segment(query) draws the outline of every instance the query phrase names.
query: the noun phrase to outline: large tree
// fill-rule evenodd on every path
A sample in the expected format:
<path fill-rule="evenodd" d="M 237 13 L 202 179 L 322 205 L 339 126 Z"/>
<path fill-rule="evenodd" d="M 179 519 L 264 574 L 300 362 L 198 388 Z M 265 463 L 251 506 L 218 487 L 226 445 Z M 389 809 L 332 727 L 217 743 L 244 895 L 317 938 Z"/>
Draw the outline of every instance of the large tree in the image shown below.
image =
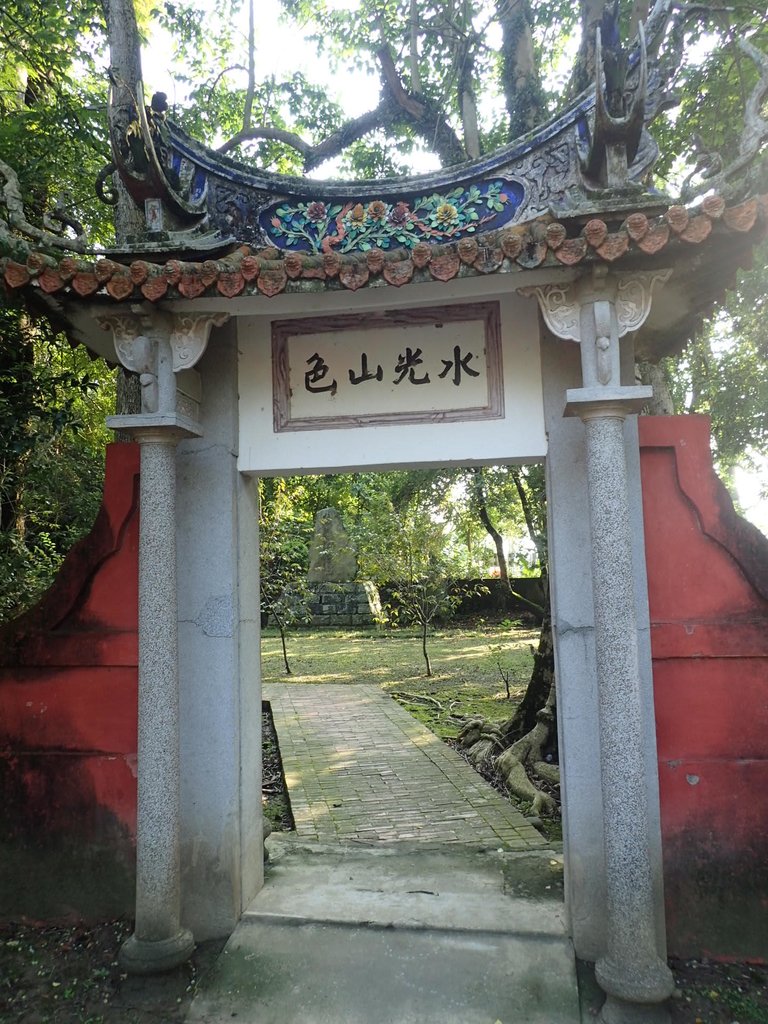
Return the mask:
<path fill-rule="evenodd" d="M 351 118 L 308 69 L 284 77 L 260 76 L 254 50 L 260 10 L 253 0 L 246 0 L 250 16 L 242 47 L 234 29 L 237 0 L 218 0 L 208 21 L 201 4 L 176 0 L 152 6 L 141 1 L 138 23 L 149 33 L 155 20 L 177 40 L 176 66 L 184 87 L 193 83 L 188 102 L 171 112 L 192 133 L 264 168 L 293 173 L 321 170 L 333 156 L 346 176 L 373 176 L 406 172 L 417 149 L 431 151 L 445 165 L 473 158 L 519 136 L 588 86 L 594 78 L 596 27 L 616 69 L 626 57 L 626 42 L 645 18 L 649 46 L 668 82 L 655 127 L 667 159 L 657 166 L 657 184 L 683 183 L 680 160 L 701 176 L 716 170 L 719 153 L 738 151 L 742 110 L 759 72 L 737 43 L 744 37 L 766 48 L 768 21 L 763 7 L 741 0 L 729 4 L 583 0 L 576 4 L 527 0 L 363 0 L 343 6 L 322 0 L 280 0 L 284 15 L 314 41 L 319 61 L 342 81 L 353 66 L 377 77 L 379 98 L 368 111 Z M 30 145 L 0 135 L 0 154 L 49 146 L 54 157 L 25 160 L 20 185 L 27 208 L 38 213 L 51 204 L 52 183 L 72 182 L 88 222 L 104 223 L 83 194 L 82 159 L 65 169 L 66 153 L 91 154 L 105 144 L 102 97 L 110 80 L 112 141 L 121 146 L 136 104 L 143 103 L 136 5 L 129 0 L 105 0 L 73 6 L 57 2 L 40 6 L 15 0 L 0 17 L 0 28 L 22 66 L 35 72 L 22 81 L 13 60 L 0 65 L 0 80 L 13 110 L 0 132 L 21 132 Z M 731 309 L 737 345 L 722 340 L 722 323 L 703 336 L 673 367 L 671 396 L 689 408 L 712 411 L 720 454 L 729 462 L 746 449 L 765 452 L 767 432 L 760 405 L 765 394 L 766 343 L 757 303 L 746 282 Z M 97 40 L 105 23 L 110 37 L 110 71 L 87 96 L 76 94 L 74 69 L 93 69 L 93 48 L 81 44 L 88 32 Z M 541 481 L 527 473 L 512 478 L 543 556 L 543 529 L 531 511 L 541 506 Z M 486 472 L 472 477 L 473 506 L 489 535 L 499 531 L 490 510 Z M 57 99 L 46 126 L 29 133 L 28 105 L 39 114 L 39 96 Z M 551 650 L 544 635 L 537 664 L 538 680 L 551 680 Z M 124 237 L 131 234 L 131 205 L 124 197 L 118 206 L 117 228 Z M 663 109 L 675 94 L 679 102 L 675 117 L 666 118 Z M 61 146 L 62 131 L 71 133 L 72 147 Z M 714 367 L 730 387 L 717 386 Z M 71 54 L 82 51 L 84 62 L 72 63 Z M 733 392 L 743 397 L 734 409 Z M 172 92 L 162 81 L 151 85 Z"/>
<path fill-rule="evenodd" d="M 49 585 L 67 549 L 91 524 L 99 505 L 107 431 L 103 420 L 111 405 L 112 375 L 103 364 L 93 362 L 83 348 L 73 349 L 64 334 L 39 310 L 28 309 L 0 294 L 0 620 L 24 609 Z M 44 242 L 75 246 L 82 241 L 84 221 L 89 223 L 93 240 L 109 241 L 111 227 L 106 209 L 97 201 L 92 184 L 103 161 L 106 134 L 106 84 L 97 69 L 99 10 L 97 3 L 48 3 L 11 0 L 0 9 L 0 179 L 6 201 L 0 228 L 8 233 L 23 217 Z"/>

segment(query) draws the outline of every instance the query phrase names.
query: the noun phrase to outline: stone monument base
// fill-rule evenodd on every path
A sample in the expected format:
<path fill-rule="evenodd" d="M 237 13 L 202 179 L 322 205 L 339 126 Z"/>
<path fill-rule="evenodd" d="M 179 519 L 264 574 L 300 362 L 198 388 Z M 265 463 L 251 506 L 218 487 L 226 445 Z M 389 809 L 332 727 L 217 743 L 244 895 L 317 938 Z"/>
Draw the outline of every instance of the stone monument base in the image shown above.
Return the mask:
<path fill-rule="evenodd" d="M 309 585 L 312 596 L 309 602 L 311 616 L 311 625 L 331 628 L 348 626 L 371 625 L 381 620 L 382 611 L 378 589 L 372 581 L 336 582 L 315 583 Z"/>

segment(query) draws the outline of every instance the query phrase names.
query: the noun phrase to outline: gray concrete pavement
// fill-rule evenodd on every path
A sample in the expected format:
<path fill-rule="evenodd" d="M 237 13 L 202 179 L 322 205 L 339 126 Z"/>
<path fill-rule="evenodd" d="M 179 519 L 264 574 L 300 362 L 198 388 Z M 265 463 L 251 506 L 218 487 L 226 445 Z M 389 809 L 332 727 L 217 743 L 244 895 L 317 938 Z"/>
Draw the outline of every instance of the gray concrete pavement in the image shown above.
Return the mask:
<path fill-rule="evenodd" d="M 468 846 L 421 843 L 319 844 L 278 837 L 270 840 L 273 858 L 264 888 L 249 909 L 195 999 L 188 1018 L 190 1024 L 386 1024 L 580 1024 L 574 955 L 564 924 L 561 863 L 546 851 L 522 854 Z"/>

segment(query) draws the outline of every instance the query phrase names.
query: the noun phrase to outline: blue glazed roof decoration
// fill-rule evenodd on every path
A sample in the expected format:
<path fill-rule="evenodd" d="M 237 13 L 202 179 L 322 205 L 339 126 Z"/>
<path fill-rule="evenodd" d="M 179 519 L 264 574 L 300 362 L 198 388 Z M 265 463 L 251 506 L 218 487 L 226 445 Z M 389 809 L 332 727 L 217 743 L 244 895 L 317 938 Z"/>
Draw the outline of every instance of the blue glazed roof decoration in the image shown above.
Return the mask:
<path fill-rule="evenodd" d="M 471 235 L 479 229 L 488 230 L 499 228 L 511 221 L 524 198 L 524 188 L 519 182 L 494 180 L 456 188 L 447 192 L 395 199 L 389 202 L 383 199 L 341 202 L 318 199 L 296 202 L 284 201 L 274 204 L 261 213 L 259 221 L 268 239 L 281 249 L 314 253 L 336 251 L 342 253 L 399 247 L 411 249 L 419 242 L 442 243 Z"/>
<path fill-rule="evenodd" d="M 139 109 L 136 124 L 140 137 L 131 139 L 132 145 L 113 149 L 114 165 L 139 206 L 151 199 L 153 229 L 147 213 L 147 242 L 141 244 L 171 247 L 229 251 L 238 244 L 301 253 L 346 253 L 414 248 L 418 243 L 441 244 L 548 216 L 563 218 L 583 217 L 604 209 L 635 208 L 642 194 L 652 207 L 658 199 L 647 192 L 648 175 L 659 151 L 647 128 L 655 113 L 666 104 L 664 78 L 653 63 L 649 66 L 641 32 L 639 45 L 628 57 L 626 78 L 622 80 L 620 116 L 606 114 L 601 80 L 574 99 L 565 111 L 495 152 L 422 176 L 365 181 L 320 181 L 274 174 L 214 151 L 186 135 L 157 104 Z"/>

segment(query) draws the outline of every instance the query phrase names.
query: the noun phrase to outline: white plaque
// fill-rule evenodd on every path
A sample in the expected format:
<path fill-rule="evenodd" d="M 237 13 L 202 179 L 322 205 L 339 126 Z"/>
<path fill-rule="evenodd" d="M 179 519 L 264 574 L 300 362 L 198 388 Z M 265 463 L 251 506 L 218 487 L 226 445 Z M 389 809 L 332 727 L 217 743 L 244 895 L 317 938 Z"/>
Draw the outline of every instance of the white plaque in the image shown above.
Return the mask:
<path fill-rule="evenodd" d="M 390 312 L 277 321 L 272 325 L 272 352 L 275 431 L 313 430 L 393 423 L 439 422 L 503 418 L 504 410 L 499 303 L 485 302 L 426 309 L 409 309 Z"/>

